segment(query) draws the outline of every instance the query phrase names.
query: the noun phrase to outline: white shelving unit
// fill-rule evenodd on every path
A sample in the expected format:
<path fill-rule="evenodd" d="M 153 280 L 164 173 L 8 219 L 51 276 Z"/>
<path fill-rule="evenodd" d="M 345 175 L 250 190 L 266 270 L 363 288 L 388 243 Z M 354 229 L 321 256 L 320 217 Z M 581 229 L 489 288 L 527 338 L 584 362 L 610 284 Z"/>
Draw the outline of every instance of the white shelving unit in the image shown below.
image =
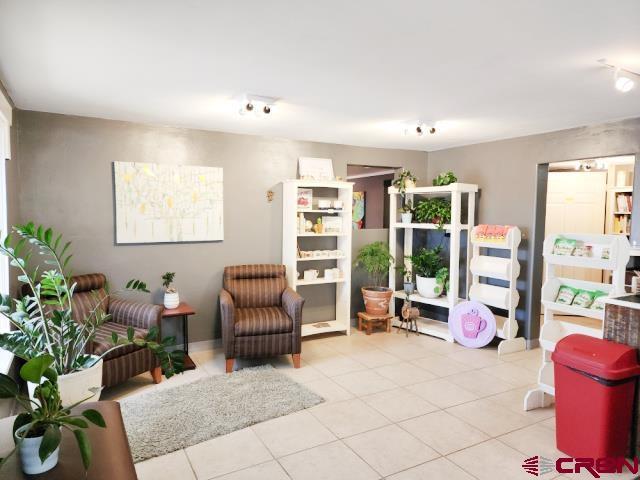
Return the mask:
<path fill-rule="evenodd" d="M 625 269 L 630 257 L 630 245 L 628 239 L 621 235 L 594 235 L 565 233 L 561 235 L 550 235 L 544 240 L 543 252 L 545 264 L 545 281 L 542 288 L 542 299 L 544 314 L 544 321 L 540 335 L 540 342 L 542 353 L 542 364 L 539 371 L 537 388 L 528 391 L 524 399 L 524 410 L 546 407 L 552 403 L 555 392 L 553 366 L 551 355 L 558 341 L 570 334 L 579 333 L 599 338 L 603 338 L 603 327 L 604 311 L 557 303 L 556 299 L 560 286 L 565 285 L 580 289 L 605 291 L 610 297 L 624 294 Z M 597 269 L 610 273 L 611 283 L 599 283 L 555 276 L 555 266 L 567 266 Z M 554 243 L 559 236 L 577 240 L 584 244 L 593 246 L 593 257 L 583 257 L 553 254 Z M 602 254 L 607 249 L 609 253 L 609 258 L 602 258 Z M 557 313 L 563 317 L 556 318 Z"/>
<path fill-rule="evenodd" d="M 416 197 L 437 196 L 449 197 L 451 202 L 451 223 L 442 227 L 450 235 L 449 250 L 450 254 L 449 263 L 450 284 L 449 295 L 436 298 L 427 298 L 415 293 L 410 296 L 410 301 L 421 304 L 437 306 L 451 309 L 461 300 L 458 296 L 460 289 L 460 268 L 461 232 L 472 227 L 475 216 L 475 195 L 478 190 L 478 186 L 472 184 L 454 183 L 446 186 L 436 187 L 418 187 L 407 189 L 405 193 L 405 201 L 411 201 L 416 205 Z M 404 231 L 403 257 L 409 255 L 413 252 L 413 236 L 414 230 L 437 230 L 439 225 L 427 223 L 406 223 L 398 222 L 398 210 L 400 206 L 401 198 L 397 188 L 391 186 L 388 190 L 390 197 L 389 245 L 393 250 L 397 242 L 397 234 Z M 422 317 L 417 320 L 419 332 L 453 342 L 453 337 L 449 331 L 447 322 Z M 471 252 L 469 241 L 469 235 L 467 235 L 467 257 L 464 263 L 466 281 L 464 291 L 465 299 L 469 284 L 469 263 Z M 396 266 L 392 265 L 389 271 L 389 288 L 396 289 Z M 467 223 L 462 223 L 463 197 L 466 193 L 466 199 Z M 404 299 L 406 296 L 403 290 L 394 291 L 394 297 Z M 404 262 L 406 270 L 411 270 L 411 265 L 409 260 L 405 258 Z M 395 302 L 390 303 L 390 313 L 395 315 Z M 401 322 L 396 318 L 393 325 L 399 326 Z"/>
<path fill-rule="evenodd" d="M 490 241 L 475 238 L 478 227 L 473 227 L 471 235 L 471 241 L 473 248 L 470 270 L 472 274 L 472 284 L 469 290 L 469 299 L 506 311 L 507 316 L 495 315 L 496 320 L 497 336 L 503 339 L 498 346 L 499 355 L 526 350 L 526 340 L 521 337 L 516 337 L 518 326 L 515 316 L 519 298 L 519 294 L 517 290 L 517 279 L 520 273 L 520 265 L 517 258 L 518 248 L 521 241 L 521 231 L 516 227 L 510 227 L 504 241 Z M 509 258 L 488 255 L 483 249 L 497 249 L 509 251 Z M 480 283 L 481 278 L 502 280 L 509 283 L 506 287 Z"/>
<path fill-rule="evenodd" d="M 343 332 L 350 335 L 351 258 L 352 226 L 352 200 L 353 182 L 329 181 L 287 180 L 283 182 L 283 239 L 282 262 L 286 266 L 288 285 L 309 300 L 314 294 L 315 285 L 335 284 L 335 318 L 302 324 L 302 336 L 331 332 Z M 303 213 L 305 217 L 315 223 L 316 219 L 325 216 L 339 216 L 342 220 L 340 233 L 299 233 L 298 213 Z M 298 188 L 312 189 L 314 204 L 320 198 L 342 201 L 343 209 L 325 209 L 313 208 L 309 210 L 297 209 Z M 305 269 L 318 269 L 322 275 L 324 269 L 338 267 L 342 273 L 339 278 L 327 279 L 321 276 L 312 280 L 304 280 L 303 273 Z M 326 243 L 334 238 L 332 250 L 340 250 L 342 255 L 335 254 L 302 258 L 298 256 L 298 250 L 326 250 Z"/>

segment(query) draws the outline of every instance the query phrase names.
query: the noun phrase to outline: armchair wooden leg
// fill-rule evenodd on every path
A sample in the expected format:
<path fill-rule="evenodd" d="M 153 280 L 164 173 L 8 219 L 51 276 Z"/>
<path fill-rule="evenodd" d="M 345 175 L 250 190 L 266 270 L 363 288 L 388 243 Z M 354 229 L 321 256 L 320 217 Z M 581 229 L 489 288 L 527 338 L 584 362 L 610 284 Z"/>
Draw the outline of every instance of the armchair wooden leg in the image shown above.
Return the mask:
<path fill-rule="evenodd" d="M 301 354 L 299 353 L 295 354 L 292 354 L 294 368 L 300 368 L 301 362 Z"/>
<path fill-rule="evenodd" d="M 157 384 L 161 383 L 162 379 L 162 370 L 160 366 L 153 368 L 150 372 L 154 383 Z"/>
<path fill-rule="evenodd" d="M 226 359 L 226 373 L 232 373 L 234 368 L 234 358 L 230 358 Z"/>

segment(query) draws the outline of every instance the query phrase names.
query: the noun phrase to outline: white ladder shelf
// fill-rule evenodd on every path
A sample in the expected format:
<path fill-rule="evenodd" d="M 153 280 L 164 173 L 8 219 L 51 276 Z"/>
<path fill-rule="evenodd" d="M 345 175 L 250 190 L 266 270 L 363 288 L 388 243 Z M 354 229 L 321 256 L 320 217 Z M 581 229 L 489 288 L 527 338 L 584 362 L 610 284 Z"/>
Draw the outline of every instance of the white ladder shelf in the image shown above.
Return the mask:
<path fill-rule="evenodd" d="M 518 326 L 515 315 L 519 299 L 519 294 L 517 290 L 517 279 L 520 273 L 520 265 L 517 258 L 518 248 L 521 241 L 521 230 L 517 227 L 510 227 L 504 241 L 490 241 L 476 236 L 479 227 L 474 227 L 471 233 L 471 241 L 473 248 L 473 254 L 470 265 L 472 276 L 472 282 L 469 292 L 469 299 L 506 311 L 508 316 L 495 315 L 496 321 L 496 335 L 504 340 L 497 345 L 499 355 L 517 352 L 526 349 L 526 340 L 522 337 L 517 337 Z M 510 254 L 508 258 L 483 254 L 481 249 L 494 249 L 507 250 Z M 507 287 L 479 283 L 481 278 L 494 279 L 509 282 Z"/>

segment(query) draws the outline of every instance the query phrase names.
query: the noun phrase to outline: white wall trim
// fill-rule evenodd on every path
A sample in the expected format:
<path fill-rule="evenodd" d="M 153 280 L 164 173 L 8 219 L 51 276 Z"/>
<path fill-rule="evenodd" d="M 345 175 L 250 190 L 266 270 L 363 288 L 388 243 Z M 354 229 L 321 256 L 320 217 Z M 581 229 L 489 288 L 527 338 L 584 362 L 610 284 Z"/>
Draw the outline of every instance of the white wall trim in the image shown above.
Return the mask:
<path fill-rule="evenodd" d="M 348 180 L 371 177 L 391 175 L 391 174 L 395 174 L 397 169 L 388 169 L 386 170 L 378 171 L 370 173 L 366 173 L 351 175 L 349 175 L 345 178 Z"/>
<path fill-rule="evenodd" d="M 0 89 L 0 113 L 6 120 L 10 127 L 12 124 L 12 109 L 11 105 L 9 101 Z"/>

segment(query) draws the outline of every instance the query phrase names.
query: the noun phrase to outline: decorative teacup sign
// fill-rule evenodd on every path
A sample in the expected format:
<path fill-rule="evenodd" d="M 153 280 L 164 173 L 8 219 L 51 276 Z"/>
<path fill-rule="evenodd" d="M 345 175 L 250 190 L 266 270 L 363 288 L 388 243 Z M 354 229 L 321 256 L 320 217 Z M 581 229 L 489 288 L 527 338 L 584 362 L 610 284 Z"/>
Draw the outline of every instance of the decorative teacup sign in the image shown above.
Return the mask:
<path fill-rule="evenodd" d="M 466 301 L 460 303 L 450 311 L 448 322 L 449 329 L 455 340 L 464 346 L 471 348 L 480 348 L 490 343 L 496 333 L 496 323 L 494 315 L 489 308 L 480 302 L 472 301 Z"/>

